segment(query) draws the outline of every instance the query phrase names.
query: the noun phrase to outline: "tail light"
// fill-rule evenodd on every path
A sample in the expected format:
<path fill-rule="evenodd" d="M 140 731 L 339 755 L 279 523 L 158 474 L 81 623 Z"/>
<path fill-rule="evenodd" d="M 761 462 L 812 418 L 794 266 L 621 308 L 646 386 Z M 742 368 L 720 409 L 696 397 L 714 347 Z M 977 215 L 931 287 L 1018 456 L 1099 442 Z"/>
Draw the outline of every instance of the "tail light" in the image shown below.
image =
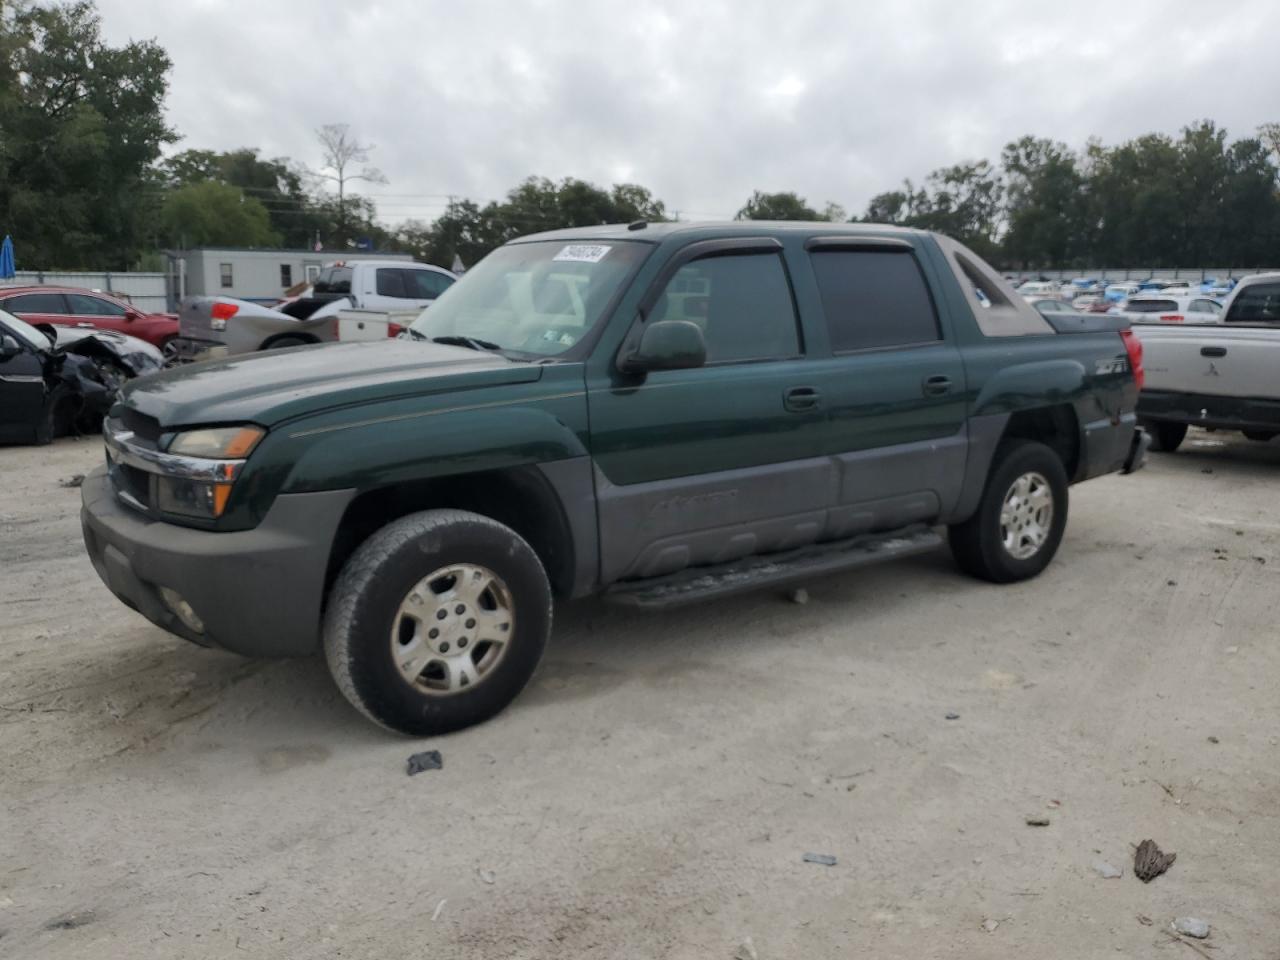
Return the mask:
<path fill-rule="evenodd" d="M 1167 314 L 1159 316 L 1160 322 L 1171 323 L 1182 323 L 1184 320 L 1184 316 L 1180 314 Z"/>
<path fill-rule="evenodd" d="M 1122 337 L 1136 384 L 1139 390 L 1143 389 L 1145 382 L 1145 372 L 1143 366 L 1143 347 L 1141 341 L 1134 333 L 1132 329 L 1121 330 Z"/>
<path fill-rule="evenodd" d="M 392 322 L 388 322 L 388 327 L 387 334 L 389 338 L 395 338 L 401 335 L 404 331 L 404 327 L 399 324 Z"/>
<path fill-rule="evenodd" d="M 218 331 L 225 330 L 227 321 L 239 311 L 239 305 L 222 301 L 216 301 L 211 307 L 211 329 Z"/>

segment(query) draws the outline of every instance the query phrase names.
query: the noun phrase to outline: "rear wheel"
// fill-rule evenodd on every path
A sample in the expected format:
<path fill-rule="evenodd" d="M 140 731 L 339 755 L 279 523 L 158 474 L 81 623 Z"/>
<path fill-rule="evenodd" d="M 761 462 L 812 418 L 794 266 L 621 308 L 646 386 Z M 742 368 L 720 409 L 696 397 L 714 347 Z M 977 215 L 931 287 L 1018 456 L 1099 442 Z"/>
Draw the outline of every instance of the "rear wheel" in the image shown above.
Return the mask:
<path fill-rule="evenodd" d="M 1278 434 L 1274 432 L 1253 430 L 1243 430 L 1243 435 L 1248 439 L 1256 442 L 1265 443 L 1269 442 Z"/>
<path fill-rule="evenodd" d="M 325 617 L 323 643 L 329 667 L 343 695 L 366 716 L 385 727 L 413 735 L 439 735 L 487 720 L 507 706 L 525 686 L 539 661 L 552 625 L 552 599 L 547 575 L 530 545 L 511 529 L 481 515 L 458 510 L 434 510 L 410 515 L 387 525 L 367 540 L 345 565 L 331 593 Z"/>
<path fill-rule="evenodd" d="M 1184 440 L 1188 430 L 1188 424 L 1157 421 L 1148 421 L 1143 424 L 1152 437 L 1151 450 L 1158 452 L 1174 452 Z"/>
<path fill-rule="evenodd" d="M 997 583 L 1013 582 L 1034 577 L 1043 571 L 1058 550 L 1065 528 L 1068 506 L 1068 479 L 1060 457 L 1049 446 L 1029 440 L 1014 440 L 1000 445 L 977 511 L 967 521 L 950 527 L 949 540 L 952 553 L 960 567 L 971 575 Z"/>
<path fill-rule="evenodd" d="M 287 348 L 308 345 L 315 342 L 300 336 L 285 335 L 271 340 L 265 344 L 261 349 L 266 350 Z"/>

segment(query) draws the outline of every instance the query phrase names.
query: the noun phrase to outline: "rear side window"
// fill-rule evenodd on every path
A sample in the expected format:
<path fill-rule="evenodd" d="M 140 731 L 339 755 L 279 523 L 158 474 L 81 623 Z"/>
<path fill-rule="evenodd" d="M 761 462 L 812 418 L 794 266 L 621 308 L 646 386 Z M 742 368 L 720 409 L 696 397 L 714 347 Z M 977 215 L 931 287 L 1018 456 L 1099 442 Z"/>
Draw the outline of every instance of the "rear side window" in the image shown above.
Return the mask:
<path fill-rule="evenodd" d="M 61 294 L 51 293 L 35 293 L 14 297 L 3 301 L 4 309 L 11 313 L 17 314 L 28 313 L 33 314 L 64 315 L 68 312 L 66 304 Z"/>
<path fill-rule="evenodd" d="M 915 257 L 911 253 L 870 250 L 813 251 L 811 257 L 822 301 L 833 353 L 935 342 L 940 339 L 938 321 L 930 293 Z"/>
<path fill-rule="evenodd" d="M 1193 312 L 1217 314 L 1221 312 L 1221 306 L 1214 301 L 1201 299 L 1191 302 L 1188 308 L 1188 312 Z"/>
<path fill-rule="evenodd" d="M 384 268 L 376 270 L 376 295 L 398 298 L 405 298 L 411 295 L 406 293 L 403 273 L 401 269 Z"/>
<path fill-rule="evenodd" d="M 314 283 L 314 292 L 318 294 L 351 294 L 352 272 L 351 267 L 331 267 L 323 270 Z"/>
<path fill-rule="evenodd" d="M 701 327 L 706 341 L 708 362 L 737 362 L 795 357 L 801 352 L 795 311 L 789 283 L 779 254 L 745 254 L 714 257 L 693 261 L 681 267 L 670 280 L 650 315 L 650 320 L 688 320 Z"/>
<path fill-rule="evenodd" d="M 1225 319 L 1226 322 L 1280 324 L 1280 282 L 1250 284 L 1241 290 L 1233 302 Z"/>

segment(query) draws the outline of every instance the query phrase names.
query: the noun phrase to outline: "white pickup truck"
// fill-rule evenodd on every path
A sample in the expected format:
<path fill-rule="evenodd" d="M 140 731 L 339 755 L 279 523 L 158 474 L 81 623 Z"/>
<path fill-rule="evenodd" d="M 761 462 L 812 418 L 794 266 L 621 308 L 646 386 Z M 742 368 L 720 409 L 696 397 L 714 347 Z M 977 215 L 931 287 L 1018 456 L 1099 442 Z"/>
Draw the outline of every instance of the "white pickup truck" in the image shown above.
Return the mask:
<path fill-rule="evenodd" d="M 1224 303 L 1219 323 L 1135 324 L 1132 329 L 1142 343 L 1146 381 L 1139 398 L 1138 415 L 1152 437 L 1152 450 L 1171 452 L 1179 446 L 1191 425 L 1221 430 L 1240 430 L 1247 438 L 1265 443 L 1280 434 L 1280 272 L 1244 277 Z"/>

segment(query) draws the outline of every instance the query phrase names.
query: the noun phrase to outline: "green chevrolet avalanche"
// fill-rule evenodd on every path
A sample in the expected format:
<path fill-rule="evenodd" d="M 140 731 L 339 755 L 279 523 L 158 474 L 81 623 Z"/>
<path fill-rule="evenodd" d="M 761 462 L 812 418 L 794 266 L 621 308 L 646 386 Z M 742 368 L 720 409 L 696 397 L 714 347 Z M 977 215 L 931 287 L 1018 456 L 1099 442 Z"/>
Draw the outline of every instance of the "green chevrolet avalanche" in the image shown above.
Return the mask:
<path fill-rule="evenodd" d="M 110 591 L 147 619 L 188 640 L 260 658 L 323 653 L 344 696 L 376 723 L 415 735 L 443 733 L 488 719 L 508 704 L 530 679 L 549 637 L 555 601 L 596 595 L 641 608 L 661 607 L 788 583 L 940 546 L 945 536 L 961 570 L 993 582 L 1018 581 L 1041 573 L 1062 542 L 1070 484 L 1143 465 L 1147 441 L 1134 416 L 1142 375 L 1140 346 L 1123 321 L 1104 315 L 1041 316 L 972 251 L 940 235 L 876 225 L 791 223 L 637 224 L 549 232 L 514 241 L 486 257 L 396 340 L 315 346 L 197 364 L 130 383 L 105 425 L 106 463 L 84 480 L 82 522 L 87 552 Z"/>

